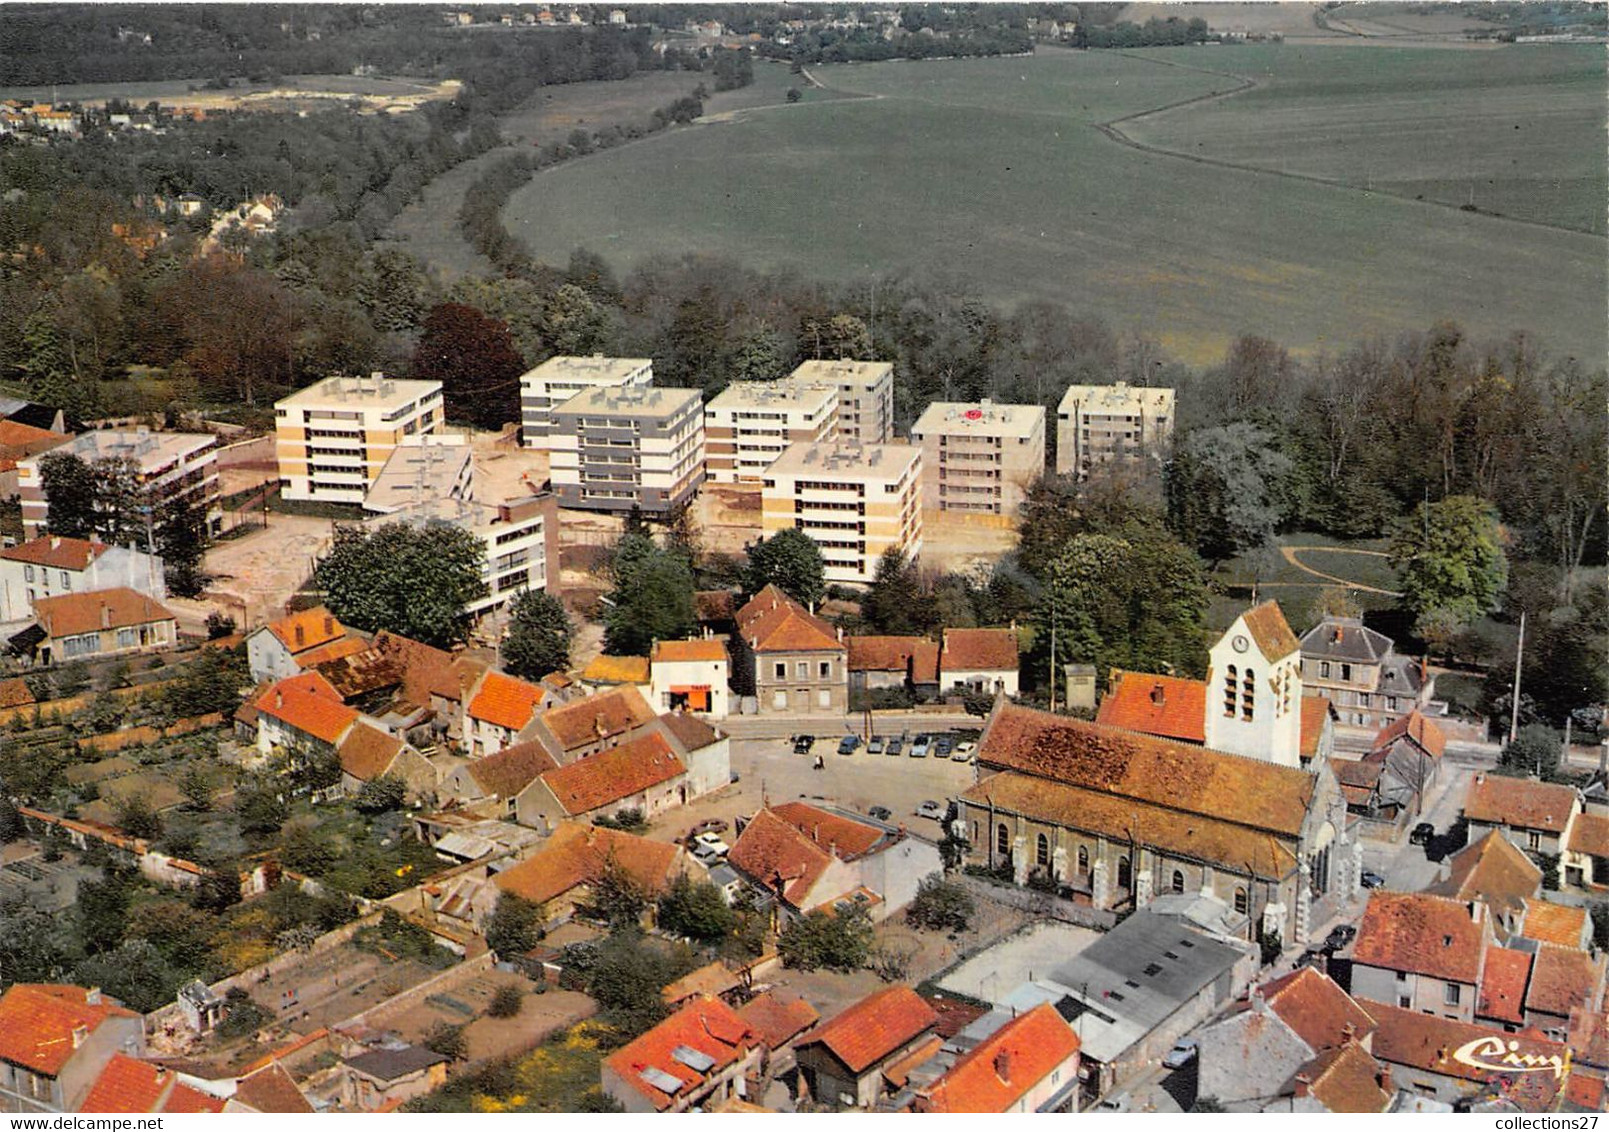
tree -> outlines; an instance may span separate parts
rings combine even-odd
[[[736,926],[737,918],[726,902],[720,890],[708,882],[695,882],[685,875],[679,875],[659,899],[657,907],[657,924],[661,929],[674,935],[688,936],[702,943],[712,943],[726,938]]]
[[[506,984],[498,987],[494,992],[488,1005],[487,1012],[489,1016],[503,1019],[516,1017],[522,1009],[525,996],[519,987],[511,984]]]
[[[442,381],[447,413],[454,419],[466,421],[478,427],[495,430],[520,417],[519,377],[526,368],[507,325],[461,303],[443,303],[431,308],[423,320],[420,337],[412,359],[411,372],[417,379]]]
[[[797,528],[787,528],[750,546],[748,550],[748,563],[743,576],[744,590],[751,595],[758,594],[767,584],[773,584],[794,599],[810,606],[822,602],[826,592],[823,555],[816,542]]]
[[[608,597],[604,619],[606,652],[615,655],[647,655],[653,641],[682,639],[696,630],[692,572],[683,558],[659,549],[647,535],[625,535],[617,545],[613,568],[616,586]]]
[[[242,700],[242,690],[250,687],[250,675],[243,649],[229,649],[213,647],[204,649],[162,689],[161,694],[165,708],[174,718],[189,718],[216,712],[228,713],[238,707]]]
[[[589,906],[593,914],[607,923],[612,931],[635,926],[640,920],[648,905],[647,896],[640,882],[611,854],[605,861],[597,877],[592,881]]]
[[[569,667],[573,625],[561,601],[544,590],[528,590],[518,595],[509,607],[509,625],[501,649],[504,669],[516,676],[534,681],[551,673],[567,671]]]
[[[385,331],[407,331],[417,325],[425,311],[428,280],[419,262],[404,252],[388,249],[375,252],[366,265],[367,270],[356,286],[356,297],[368,312],[375,327]]]
[[[609,325],[607,316],[585,289],[574,283],[564,283],[549,298],[542,312],[542,336],[555,354],[583,356],[598,351],[607,337]]]
[[[278,831],[288,817],[288,807],[280,795],[275,782],[265,777],[244,781],[235,789],[234,812],[243,832],[249,834],[270,834]]]
[[[314,572],[315,585],[324,593],[326,604],[342,622],[369,632],[385,630],[444,649],[463,640],[467,630],[464,607],[486,591],[481,575],[484,558],[483,544],[467,530],[441,522],[416,526],[398,522],[372,527],[337,525],[330,551]]]
[[[588,993],[598,1002],[602,1019],[628,1039],[646,1031],[668,1015],[669,1009],[663,998],[663,988],[695,966],[692,956],[683,949],[666,949],[646,939],[633,929],[614,934],[596,947],[595,957],[586,973]]]
[[[236,630],[237,624],[234,618],[220,611],[214,610],[208,614],[204,622],[208,640],[216,640],[232,635]]]
[[[496,906],[486,922],[484,935],[488,946],[501,959],[510,960],[531,950],[540,940],[542,932],[541,912],[538,906],[515,895],[504,892],[499,894]]]
[[[806,970],[825,968],[846,973],[862,969],[871,958],[874,935],[868,912],[857,904],[839,910],[813,910],[789,923],[778,939],[778,950],[786,966]]]
[[[1496,608],[1507,583],[1508,567],[1503,548],[1503,535],[1494,506],[1473,496],[1451,496],[1436,503],[1422,504],[1395,527],[1389,553],[1391,564],[1399,570],[1404,605],[1423,624],[1467,625]]]
[[[216,913],[221,913],[242,900],[240,875],[232,869],[212,869],[203,873],[191,893],[191,904],[199,909]]]
[[[800,102],[802,98],[802,92],[796,87],[790,87],[786,92],[786,101],[791,104]]]
[[[40,459],[39,466],[43,490],[49,503],[47,525],[51,533],[66,537],[87,539],[95,536],[97,524],[96,512],[100,491],[95,472],[87,461],[72,453],[50,453]]]
[[[113,950],[123,939],[132,892],[131,880],[125,871],[108,865],[103,869],[101,879],[80,882],[77,888],[75,903],[79,936],[87,952],[96,953]]]
[[[361,813],[371,816],[400,809],[404,804],[407,792],[407,784],[401,779],[391,774],[383,774],[363,784],[354,800],[354,807]]]
[[[1562,744],[1559,734],[1546,725],[1532,724],[1521,728],[1514,739],[1503,748],[1499,760],[1501,765],[1524,775],[1534,775],[1544,780],[1551,780],[1558,770],[1562,754]]]
[[[7,844],[20,839],[26,834],[26,826],[21,814],[9,796],[4,791],[0,786],[0,844]]]
[[[921,580],[915,567],[899,547],[890,547],[881,555],[873,581],[861,603],[861,615],[875,633],[905,635],[921,634],[930,628],[931,612],[930,605],[922,591]]]
[[[906,918],[913,926],[939,931],[965,931],[976,908],[972,898],[960,885],[946,880],[939,874],[933,874],[920,882],[917,894],[907,909]]]
[[[155,537],[156,551],[163,559],[167,586],[178,597],[196,597],[201,593],[208,579],[202,570],[202,560],[210,541],[209,521],[205,508],[187,499],[176,499],[165,506],[156,520]]]
[[[1272,434],[1246,422],[1241,421],[1192,433],[1178,446],[1166,478],[1169,525],[1180,538],[1214,563],[1269,542],[1293,504],[1290,487],[1295,468],[1290,458],[1276,448]]]
[[[445,1022],[437,1022],[425,1036],[423,1044],[426,1048],[453,1061],[462,1061],[468,1057],[468,1045],[463,1026],[455,1026]]]
[[[118,804],[116,812],[116,823],[121,830],[134,838],[153,840],[161,836],[163,825],[162,820],[143,795],[132,792]]]
[[[278,859],[285,868],[310,876],[318,877],[331,870],[338,863],[339,855],[335,846],[316,826],[298,822],[285,827],[278,849]]]

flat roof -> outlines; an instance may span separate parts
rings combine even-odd
[[[1079,402],[1088,403],[1090,407],[1115,409],[1128,405],[1142,405],[1157,409],[1165,408],[1171,404],[1175,395],[1175,389],[1164,387],[1134,387],[1122,381],[1109,385],[1072,385],[1068,387],[1058,406],[1058,413],[1070,413]]]
[[[809,360],[798,366],[785,380],[812,383],[873,385],[892,373],[892,362],[845,360]]]
[[[701,401],[700,390],[644,386],[597,386],[580,391],[552,409],[553,415],[583,415],[588,414],[659,419],[671,416],[682,410],[691,402]]]
[[[802,441],[789,446],[768,469],[768,473],[804,477],[819,474],[849,478],[863,478],[867,472],[881,472],[886,478],[895,478],[920,458],[920,448],[914,445],[897,443],[863,444],[848,440],[814,442]]]
[[[793,408],[812,410],[833,402],[835,391],[823,384],[798,384],[786,381],[773,382],[734,382],[707,404],[706,411],[730,410],[746,408]]]
[[[590,356],[554,356],[522,374],[521,383],[558,380],[602,385],[621,384],[646,367],[651,367],[651,358],[622,358],[594,355]]]
[[[433,500],[445,501],[472,462],[471,449],[462,435],[448,434],[440,437],[433,435],[423,438],[433,443],[403,443],[392,452],[369,491],[364,503],[366,509],[382,513]]]
[[[913,439],[923,434],[999,436],[1004,437],[1026,437],[1043,428],[1045,409],[1039,405],[999,404],[986,399],[977,403],[934,402],[923,412],[911,431]]]
[[[140,430],[95,430],[79,434],[69,442],[52,450],[49,454],[68,453],[84,459],[113,458],[128,458],[144,468],[176,460],[214,443],[217,438],[212,434],[161,432]]]
[[[315,407],[330,404],[358,404],[388,408],[400,407],[443,389],[441,382],[390,378],[379,373],[364,377],[331,376],[274,402],[276,407]]]

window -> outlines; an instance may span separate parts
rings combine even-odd
[[[1224,687],[1224,713],[1226,717],[1232,718],[1235,714],[1236,705],[1237,667],[1231,664],[1226,671]]]
[[[1330,678],[1331,674],[1331,664],[1327,661],[1322,661],[1319,666],[1319,674],[1321,678]]]
[[[1340,679],[1348,682],[1352,680],[1352,665],[1343,662],[1340,666]]]
[[[788,706],[788,694],[786,690],[782,689],[774,690],[772,705],[774,710],[786,710]]]
[[[830,679],[832,675],[832,665],[830,661],[823,661],[818,663],[818,675],[820,679]]]
[[[30,565],[25,565],[25,580],[32,583],[35,579],[35,574],[34,567]]]
[[[116,644],[118,648],[130,648],[138,645],[138,635],[136,630],[132,628],[119,628],[116,634]]]
[[[1036,863],[1042,867],[1048,866],[1050,862],[1050,848],[1048,838],[1042,833],[1036,836]]]
[[[818,692],[818,701],[817,706],[820,708],[831,708],[831,691],[828,689],[820,689]]]
[[[785,662],[777,662],[774,666],[774,675],[776,679],[781,680],[786,679],[786,666]]]
[[[1082,873],[1087,873],[1089,870],[1089,855],[1086,846],[1079,846],[1077,852],[1077,868]]]
[[[1003,857],[1009,856],[1010,850],[1010,837],[1009,830],[1006,824],[1002,823],[997,826],[996,837],[996,852]]]
[[[1407,995],[1399,995],[1397,1001],[1398,1007],[1402,1009],[1411,1009],[1411,997]]]
[[[1132,870],[1130,860],[1126,855],[1118,858],[1117,873],[1117,884],[1119,888],[1126,890],[1132,888]]]
[[[70,574],[64,570],[59,572],[60,585],[65,590],[71,590],[71,579]]]
[[[1233,901],[1234,910],[1237,914],[1247,915],[1249,906],[1247,889],[1241,887],[1237,887],[1234,892]]]
[[[1453,1006],[1459,1005],[1461,998],[1461,987],[1455,983],[1448,983],[1444,985],[1444,1002],[1446,1005]]]
[[[1242,679],[1241,714],[1244,721],[1252,721],[1254,717],[1255,705],[1255,674],[1253,670],[1247,668]]]
[[[1185,890],[1185,883],[1184,874],[1179,870],[1174,870],[1172,874],[1171,883],[1171,888],[1174,893],[1183,893]]]
[[[802,680],[808,679],[809,665],[808,661],[797,661],[795,666],[796,674],[796,678]]]
[[[1539,832],[1535,831],[1527,831],[1527,844],[1529,849],[1533,851],[1538,851],[1541,847],[1541,836]]]

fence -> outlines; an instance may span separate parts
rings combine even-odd
[[[102,735],[93,735],[77,740],[80,748],[104,753],[118,751],[131,746],[150,744],[166,738],[174,738],[223,723],[223,714],[214,712],[206,715],[178,720],[163,728],[140,726]]]

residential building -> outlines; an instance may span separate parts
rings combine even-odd
[[[1531,976],[1525,992],[1524,1025],[1563,1042],[1568,1036],[1572,1011],[1600,1012],[1604,1007],[1606,969],[1609,965],[1609,956],[1596,955],[1575,947],[1540,943],[1535,945]]]
[[[508,892],[538,907],[541,922],[550,929],[575,917],[578,909],[585,910],[594,884],[610,862],[632,877],[652,904],[676,876],[687,871],[686,852],[676,844],[656,841],[605,828],[574,822],[562,822],[532,856],[494,875],[492,899],[481,911],[482,916],[491,912],[497,893]]]
[[[999,1027],[960,1056],[936,1081],[917,1088],[910,1109],[923,1113],[1018,1113],[1078,1111],[1080,1037],[1051,1003],[1043,1003],[1020,1015],[1004,1018]]]
[[[1001,703],[986,726],[977,754],[978,783],[958,796],[959,816],[974,861],[992,868],[1010,867],[1017,883],[1026,884],[1031,874],[1049,878],[1095,908],[1144,908],[1159,893],[1208,893],[1232,910],[1233,934],[1252,940],[1261,931],[1298,943],[1358,890],[1362,848],[1347,826],[1344,796],[1326,764],[1309,771]]]
[[[708,994],[699,996],[659,1024],[605,1058],[600,1069],[602,1092],[616,1100],[627,1113],[707,1111],[732,1098],[746,1096],[746,1076],[758,1065],[765,1052],[758,1034],[726,1003]]]
[[[279,1061],[270,1058],[266,1065],[252,1063],[247,1067],[248,1071],[234,1081],[234,1091],[223,1108],[226,1114],[247,1113],[309,1114],[315,1111],[291,1075]]]
[[[441,793],[445,799],[467,806],[488,800],[503,818],[515,818],[517,798],[545,771],[556,769],[559,765],[539,742],[518,743],[483,758],[471,760],[451,770],[442,780]]]
[[[817,1105],[869,1109],[888,1093],[882,1071],[934,1037],[939,1018],[932,1007],[908,987],[895,985],[867,996],[824,1023],[798,1044],[795,1050],[802,1088]]]
[[[1466,904],[1482,901],[1488,908],[1496,935],[1503,939],[1519,933],[1529,905],[1540,897],[1543,877],[1540,868],[1500,832],[1489,831],[1446,860],[1447,875],[1424,889],[1427,893],[1448,897]]]
[[[219,1113],[224,1110],[226,1098],[212,1095],[181,1081],[181,1074],[161,1064],[140,1060],[118,1052],[111,1058],[95,1081],[79,1110],[85,1113],[109,1113],[150,1114]]]
[[[99,989],[67,985],[16,983],[0,994],[0,1113],[78,1112],[97,1079],[117,1053],[143,1053],[144,1034],[142,1017],[101,993]]]
[[[1592,919],[1587,908],[1580,905],[1564,905],[1534,897],[1526,900],[1517,934],[1524,939],[1582,951],[1592,950],[1593,928]]]
[[[348,1110],[369,1111],[393,1108],[400,1103],[431,1092],[445,1083],[448,1058],[428,1048],[397,1042],[341,1059],[344,1070],[343,1103]]]
[[[771,584],[767,586],[736,613],[737,633],[731,638],[733,687],[740,696],[753,697],[758,712],[841,713],[848,709],[847,649],[840,632]]]
[[[519,729],[520,739],[537,741],[559,765],[567,765],[620,744],[637,731],[655,721],[656,714],[634,683],[623,685],[569,702],[541,704],[542,710]]]
[[[1609,887],[1609,815],[1583,812],[1574,817],[1565,845],[1561,866],[1561,876],[1566,886],[1572,889],[1600,895]]]
[[[216,533],[221,524],[217,464],[218,438],[211,434],[159,432],[143,428],[132,430],[98,430],[86,432],[42,455],[17,461],[17,478],[25,536],[31,540],[47,533],[49,504],[40,467],[41,460],[53,455],[73,455],[91,464],[101,460],[127,460],[132,467],[135,486],[141,495],[141,504],[155,515],[168,508],[182,505],[204,512],[209,532]]]
[[[1558,856],[1562,854],[1572,822],[1582,810],[1581,794],[1573,786],[1477,773],[1470,783],[1463,808],[1471,840],[1496,829],[1522,850],[1534,855]]]
[[[1478,1100],[1503,1101],[1523,1112],[1548,1112],[1564,1083],[1569,1062],[1568,1046],[1530,1034],[1510,1033],[1371,1000],[1360,994],[1358,1004],[1377,1022],[1372,1042],[1373,1056],[1392,1070],[1393,1084],[1404,1093],[1446,1103],[1467,1105]]]
[[[1466,1022],[1474,1020],[1487,947],[1494,944],[1493,925],[1485,903],[1478,901],[1467,903],[1425,893],[1402,893],[1377,890],[1372,892],[1359,927],[1352,955],[1352,992],[1361,998],[1392,1003],[1406,1009]]]
[[[472,758],[486,757],[513,744],[517,735],[530,723],[537,712],[552,702],[552,692],[543,686],[519,679],[498,671],[487,671],[465,707],[464,737],[468,756]]]
[[[1166,455],[1173,435],[1175,391],[1170,388],[1132,387],[1122,381],[1112,385],[1069,385],[1058,407],[1057,474],[1086,479],[1095,467],[1110,462],[1132,462],[1162,459]]]
[[[922,449],[922,505],[931,511],[1004,516],[1015,520],[1032,484],[1045,473],[1045,408],[1037,405],[996,404],[986,399],[977,404],[932,402],[911,429],[911,441]]]
[[[577,681],[591,694],[597,694],[628,686],[635,688],[645,701],[652,693],[650,659],[646,656],[620,656],[601,654],[591,660],[576,676]]]
[[[1014,697],[1018,694],[1019,662],[1019,637],[1014,628],[943,629],[939,662],[940,685],[944,693],[977,692]]]
[[[445,524],[467,531],[481,543],[484,555],[481,571],[486,593],[465,605],[465,612],[473,618],[501,609],[525,591],[557,591],[559,582],[558,557],[559,528],[557,498],[549,492],[505,501],[495,506],[466,499],[441,498],[400,508],[377,522],[404,522],[419,526]]]
[[[838,394],[832,387],[784,382],[733,382],[705,406],[706,464],[709,480],[718,483],[759,483],[766,471],[790,444],[831,441],[837,433]]]
[[[11,650],[30,659],[35,665],[46,666],[76,660],[171,649],[178,645],[178,623],[174,614],[160,603],[137,591],[123,587],[36,599],[32,625],[10,639]]]
[[[164,563],[160,557],[131,547],[113,546],[91,540],[46,535],[0,551],[0,622],[21,620],[32,615],[34,602],[40,598],[125,587],[159,602],[167,598]]]
[[[889,690],[910,691],[919,701],[937,697],[939,686],[939,645],[926,638],[911,636],[874,636],[846,636],[849,691],[852,697]]]
[[[407,438],[438,432],[445,420],[441,382],[394,379],[377,372],[366,378],[333,375],[275,402],[276,444],[282,498],[293,500],[362,504],[394,452]]]
[[[70,434],[0,417],[0,499],[15,499],[19,493],[18,471],[17,462],[32,457],[42,455],[73,440]],[[4,408],[4,403],[13,399],[0,397],[0,413]]]
[[[688,711],[715,720],[725,719],[729,710],[730,661],[724,641],[710,638],[680,641],[655,641],[649,657],[651,702],[659,711]]]
[[[1304,693],[1328,697],[1335,705],[1343,724],[1380,730],[1410,712],[1428,710],[1435,683],[1423,661],[1395,654],[1393,641],[1354,618],[1327,617],[1302,636],[1300,646]]]
[[[475,468],[468,434],[460,432],[426,432],[405,437],[390,454],[369,489],[363,502],[364,510],[387,517],[424,503],[475,499]]]
[[[798,529],[810,537],[822,550],[827,581],[866,584],[874,580],[880,558],[886,551],[899,550],[910,560],[918,559],[922,547],[921,482],[921,449],[908,444],[864,444],[842,439],[834,442],[802,443],[790,446],[768,469],[762,482],[762,532],[767,539],[781,530]]]
[[[634,506],[649,514],[665,514],[691,498],[704,478],[705,442],[702,398],[698,390],[621,386],[586,388],[555,407],[548,439],[551,485],[562,507],[606,511],[630,511]]]
[[[1378,778],[1380,794],[1385,803],[1415,816],[1420,813],[1427,796],[1440,780],[1446,741],[1441,728],[1416,710],[1396,719],[1382,728],[1363,762],[1379,764]]]
[[[563,822],[611,816],[621,809],[634,809],[650,822],[664,811],[688,801],[687,769],[663,735],[650,732],[585,758],[540,774],[532,785],[534,797],[522,806],[521,823],[549,832]]]
[[[322,605],[293,613],[253,630],[246,638],[248,665],[253,682],[281,680],[322,664],[360,653],[368,648],[368,643],[343,626],[326,607]]]
[[[341,791],[351,797],[359,794],[364,786],[382,777],[394,778],[404,782],[410,802],[434,798],[438,783],[437,770],[424,755],[405,740],[359,719],[339,741],[336,750],[342,773]]]
[[[847,441],[864,445],[882,444],[892,439],[893,417],[893,366],[888,362],[808,360],[797,367],[784,381],[793,384],[824,386],[836,391],[838,398],[836,413],[838,436]]]
[[[301,760],[335,755],[342,741],[359,719],[360,713],[342,703],[330,683],[317,673],[308,673],[278,681],[265,689],[255,700],[258,750],[265,756],[279,749]]]
[[[528,448],[542,448],[554,425],[553,411],[576,394],[588,389],[646,387],[652,384],[652,361],[646,358],[615,358],[596,355],[590,357],[558,356],[550,358],[521,376],[521,443]]]
[[[1277,603],[1269,600],[1243,612],[1210,649],[1207,682],[1209,703],[1204,722],[1207,747],[1293,768],[1301,764],[1303,688],[1297,641]]]

